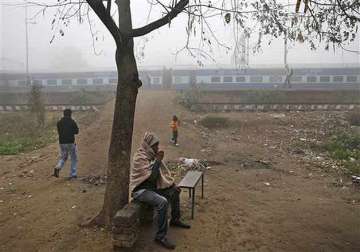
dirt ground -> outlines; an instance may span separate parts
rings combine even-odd
[[[161,145],[165,152],[166,159],[173,160],[179,157],[190,157],[221,162],[207,171],[205,177],[205,199],[198,197],[194,220],[190,220],[190,207],[187,192],[181,193],[183,218],[193,226],[190,230],[169,229],[169,237],[176,241],[178,251],[360,251],[360,192],[344,179],[344,186],[336,186],[334,182],[340,178],[338,174],[325,171],[306,158],[303,152],[294,153],[293,149],[299,138],[320,139],[325,134],[321,129],[341,122],[341,114],[328,112],[288,113],[278,116],[271,113],[230,113],[221,115],[238,122],[229,128],[212,130],[201,127],[198,123],[206,114],[190,113],[174,103],[174,93],[163,91],[146,91],[139,94],[136,116],[133,149],[138,146],[145,131],[150,130],[158,134],[162,140]],[[69,163],[58,180],[51,176],[57,158],[58,148],[56,143],[31,153],[0,157],[0,251],[112,251],[111,236],[106,230],[95,228],[80,228],[79,224],[85,219],[96,214],[101,208],[105,186],[101,184],[87,183],[80,179],[88,176],[104,175],[112,120],[113,104],[109,103],[99,113],[96,120],[89,126],[82,126],[78,137],[79,157],[79,180],[70,182],[65,179],[69,172]],[[165,251],[153,243],[153,226],[143,227],[140,237],[133,251]],[[179,134],[179,148],[169,144],[169,123],[173,114],[177,114],[182,122]]]

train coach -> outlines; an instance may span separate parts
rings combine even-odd
[[[165,88],[186,89],[195,85],[204,89],[215,90],[259,89],[279,89],[283,88],[300,89],[360,89],[360,65],[353,67],[305,68],[292,68],[289,72],[282,68],[261,68],[231,69],[227,68],[219,69],[160,69],[154,70],[144,69],[140,70],[139,75],[145,88]],[[117,82],[117,73],[114,71],[93,71],[89,72],[40,73],[32,73],[30,77],[32,84],[40,85],[47,88],[55,89],[74,89],[79,88],[115,89]],[[0,73],[0,87],[26,87],[27,83],[25,74],[17,73]]]
[[[305,89],[360,89],[360,67],[353,67],[351,68],[295,68],[288,72],[283,69],[275,68],[249,69],[202,69],[191,72],[184,70],[173,71],[173,86],[179,89],[188,88],[189,84],[195,84],[205,89],[217,89],[221,90],[234,89],[276,89],[280,88]],[[289,83],[287,80],[289,77]]]

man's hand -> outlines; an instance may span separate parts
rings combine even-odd
[[[181,188],[176,185],[175,183],[174,186],[176,190],[176,191],[180,193],[181,192]]]
[[[164,151],[161,150],[157,152],[155,158],[156,160],[161,161],[163,160],[164,156]]]

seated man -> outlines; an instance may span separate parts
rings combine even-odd
[[[179,197],[180,189],[175,184],[170,172],[163,162],[164,152],[159,150],[159,141],[158,137],[151,133],[145,133],[143,142],[140,147],[135,153],[133,163],[130,180],[130,189],[134,199],[153,206],[158,215],[158,229],[155,237],[155,241],[167,249],[174,249],[175,245],[170,242],[166,237],[168,225],[167,220],[167,214],[168,204],[171,203],[171,218],[170,225],[185,228],[190,228],[190,226],[180,221],[180,201]]]

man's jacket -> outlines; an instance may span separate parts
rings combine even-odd
[[[79,129],[75,121],[70,117],[64,117],[57,123],[57,127],[59,138],[59,143],[62,144],[70,144],[75,142],[75,135],[79,133]]]

